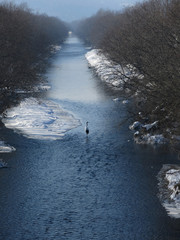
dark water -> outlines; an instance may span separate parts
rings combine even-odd
[[[93,74],[84,57],[86,49],[77,39],[70,38],[53,61],[48,77],[52,84],[52,89],[46,97],[53,100],[72,112],[82,122],[82,126],[67,133],[63,140],[51,141],[44,141],[28,139],[5,128],[1,129],[1,133],[5,140],[18,149],[14,153],[2,156],[10,168],[0,170],[0,240],[88,240],[92,239],[101,240],[163,240],[180,239],[180,221],[168,217],[157,196],[158,190],[156,176],[164,163],[177,163],[176,157],[162,149],[154,149],[135,145],[131,139],[133,134],[127,129],[130,123],[127,119],[126,106],[112,101],[117,93],[107,89]],[[87,139],[84,132],[84,123],[89,120],[90,134]]]

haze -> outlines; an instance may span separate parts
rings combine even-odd
[[[63,20],[69,22],[83,18],[88,17],[96,13],[99,9],[103,8],[104,9],[117,10],[121,10],[126,7],[134,5],[137,1],[138,0],[88,0],[90,1],[84,0],[37,0],[29,0],[25,1],[19,0],[11,0],[13,1],[6,0],[5,2],[11,2],[18,4],[26,2],[28,5],[28,7],[40,13],[45,13],[49,15],[50,16],[54,16],[58,17]],[[0,2],[4,2],[5,1],[4,0],[0,0]],[[137,2],[141,1],[143,0],[140,0]]]

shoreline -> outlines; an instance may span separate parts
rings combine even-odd
[[[5,97],[1,98],[0,105],[0,123],[3,127],[7,128],[5,125],[4,121],[7,117],[8,111],[18,107],[25,99],[29,99],[33,98],[38,100],[39,99],[40,100],[44,93],[50,89],[51,89],[50,83],[46,80],[45,73],[47,68],[50,63],[51,59],[56,56],[56,54],[60,51],[61,47],[61,45],[52,45],[50,48],[49,52],[45,54],[45,55],[42,62],[42,60],[38,63],[37,63],[39,66],[37,70],[36,76],[37,76],[36,82],[33,82],[32,85],[29,85],[24,88],[18,88],[14,87],[13,89],[5,87],[6,88],[0,88],[1,93]],[[5,139],[0,138],[0,154],[3,153],[11,153],[15,151],[16,151],[16,149],[8,144]],[[4,168],[7,164],[3,162],[2,158],[1,161],[0,168]]]
[[[131,81],[134,77],[142,79],[143,75],[136,73],[132,66],[127,66],[124,68],[121,67],[121,65],[115,63],[104,55],[100,49],[92,49],[91,51],[87,52],[85,56],[88,62],[90,68],[92,68],[97,76],[110,87],[115,88],[120,91],[120,97],[124,93],[126,94],[130,92],[130,89],[126,88],[126,83]],[[146,145],[147,144],[154,145],[171,144],[172,140],[177,140],[179,146],[180,144],[180,136],[175,136],[170,134],[170,130],[168,128],[165,133],[164,129],[162,129],[160,125],[158,120],[151,122],[149,121],[148,116],[142,116],[142,112],[138,112],[137,120],[128,127],[134,132],[134,141],[138,144],[142,144]],[[129,100],[128,98],[122,102],[126,102],[127,105]],[[133,100],[134,96],[128,97]],[[118,98],[113,100],[118,102]],[[168,135],[170,136],[164,136],[164,134]]]

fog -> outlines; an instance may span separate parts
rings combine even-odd
[[[69,22],[83,18],[88,17],[96,13],[99,9],[103,8],[104,9],[117,10],[121,10],[126,7],[134,5],[137,1],[137,0],[87,0],[50,0],[52,1],[46,0],[25,0],[27,1],[19,0],[6,0],[5,2],[14,2],[12,3],[18,4],[27,2],[29,8],[30,8],[37,12],[41,13],[45,13],[51,16],[55,16],[58,17],[63,20]],[[4,2],[5,1],[4,0],[0,0],[0,2]],[[138,2],[142,2],[142,0],[139,0]]]

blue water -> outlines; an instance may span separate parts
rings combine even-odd
[[[45,141],[29,139],[5,128],[1,128],[1,136],[18,150],[14,153],[1,155],[8,164],[9,168],[0,170],[0,240],[127,240],[180,240],[180,221],[168,217],[157,196],[158,192],[158,182],[156,176],[164,163],[177,163],[176,156],[164,149],[139,146],[135,145],[132,139],[132,134],[128,128],[132,120],[128,118],[127,107],[119,102],[112,102],[113,98],[117,97],[117,92],[109,89],[97,78],[89,68],[84,55],[88,49],[76,38],[69,38],[60,51],[54,58],[47,75],[52,88],[47,94],[46,98],[54,101],[73,113],[75,117],[81,120],[82,126],[68,132],[62,140],[50,141]],[[84,125],[87,120],[89,124],[90,132],[88,139],[84,134]]]

